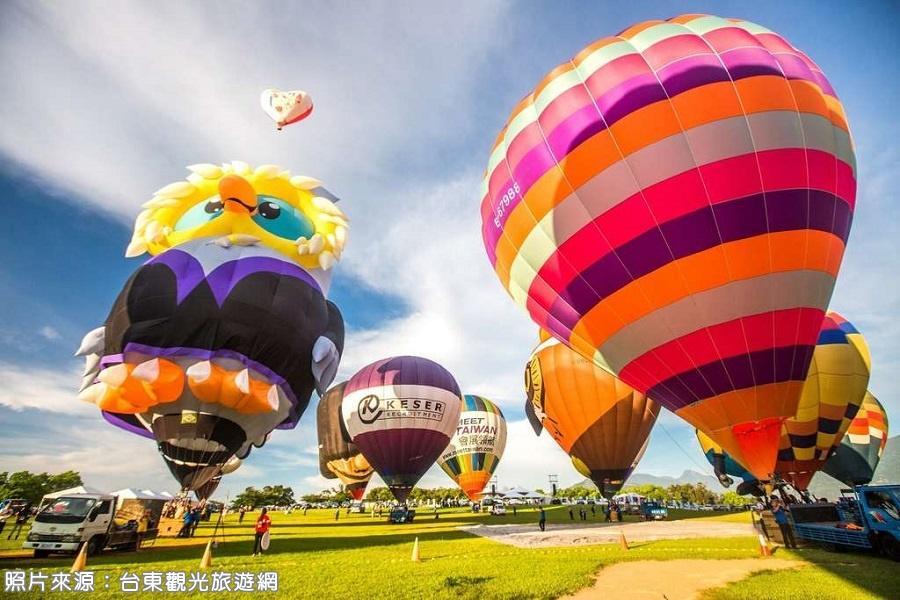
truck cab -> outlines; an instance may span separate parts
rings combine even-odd
[[[842,497],[835,503],[821,503],[805,505],[790,505],[796,537],[835,550],[855,549],[874,549],[895,560],[900,561],[900,485],[866,485],[842,490]]]
[[[82,542],[88,543],[88,554],[97,554],[105,547],[108,533],[112,525],[116,501],[116,496],[98,494],[72,494],[46,500],[42,503],[23,546],[27,549],[33,549],[36,558],[46,556],[51,553],[74,553],[78,551]]]
[[[652,501],[645,501],[641,503],[641,518],[646,521],[655,520],[666,520],[668,516],[668,510],[665,506],[658,502]]]

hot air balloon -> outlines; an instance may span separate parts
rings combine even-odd
[[[746,481],[756,479],[745,468],[738,463],[710,438],[700,430],[695,430],[698,441],[707,460],[714,469],[716,476],[721,484],[725,487],[730,487],[734,482],[733,477],[738,477]]]
[[[292,175],[274,164],[252,169],[245,163],[236,162],[223,165],[194,165],[189,179],[160,188],[136,220],[134,236],[125,254],[132,257],[148,252],[153,256],[132,275],[115,302],[104,325],[86,335],[77,353],[87,358],[81,398],[97,405],[107,420],[130,431],[155,439],[159,450],[183,490],[196,490],[218,475],[231,456],[246,457],[251,448],[263,445],[274,428],[293,428],[307,406],[313,389],[324,392],[337,370],[343,345],[343,320],[337,307],[327,299],[332,270],[346,240],[347,221],[316,179]]]
[[[506,421],[499,407],[484,397],[465,394],[458,424],[449,445],[440,455],[438,462],[443,469],[465,493],[470,500],[478,500],[502,457],[506,444]]]
[[[823,466],[822,471],[849,486],[865,485],[871,482],[888,440],[888,420],[884,408],[871,392],[867,391],[861,406],[849,427],[843,440],[829,460]]]
[[[583,355],[610,367],[619,378],[703,430],[761,479],[774,469],[782,421],[794,415],[824,312],[830,298],[850,228],[856,189],[855,158],[844,110],[820,68],[775,32],[746,21],[703,15],[685,15],[665,21],[648,21],[596,42],[556,68],[516,106],[491,151],[482,186],[482,235],[487,254],[504,288],[537,324]]]
[[[313,109],[313,102],[309,94],[301,90],[285,91],[274,89],[266,89],[261,93],[260,103],[263,110],[276,124],[278,131],[288,125],[301,121],[310,115]]]
[[[342,403],[343,419],[351,439],[385,482],[399,503],[404,503],[411,490],[448,444],[458,424],[462,401],[459,388],[453,376],[440,365],[428,359],[412,356],[400,356],[380,360],[364,367],[347,382]]]
[[[221,482],[223,476],[235,472],[242,464],[242,460],[235,455],[222,465],[218,475],[214,476],[205,483],[201,485],[194,490],[195,494],[199,500],[206,500],[210,498],[217,489]]]
[[[595,483],[603,495],[609,498],[620,490],[645,451],[649,437],[661,406],[542,331],[541,342],[533,352],[525,374],[527,396],[526,411],[533,423],[539,422],[570,457],[576,469]]]
[[[800,491],[806,490],[812,478],[839,445],[865,397],[870,371],[870,354],[865,340],[852,324],[835,312],[829,312],[824,319],[796,414],[784,423],[776,470],[781,477]]]
[[[356,445],[352,443],[343,423],[341,409],[344,392],[347,382],[343,382],[332,387],[320,400],[317,411],[317,425],[319,445],[319,466],[321,475],[329,479],[339,478],[346,490],[355,500],[362,500],[366,487],[374,471]]]

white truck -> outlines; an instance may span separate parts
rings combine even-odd
[[[84,493],[80,494],[68,494],[57,497],[45,499],[35,517],[30,531],[23,545],[24,549],[33,549],[35,558],[45,557],[52,553],[77,553],[83,543],[87,545],[88,555],[95,555],[108,547],[116,549],[136,549],[140,541],[137,521],[132,519],[120,526],[115,521],[117,497],[113,495]]]

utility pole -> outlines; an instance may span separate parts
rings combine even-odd
[[[551,486],[551,493],[552,497],[555,497],[557,492],[558,475],[554,474],[549,474],[548,479]]]

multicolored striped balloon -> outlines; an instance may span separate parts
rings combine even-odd
[[[775,472],[799,490],[806,490],[813,476],[840,444],[865,397],[871,369],[870,353],[864,338],[851,323],[835,312],[829,312],[825,317],[811,363],[796,414],[784,422]]]
[[[732,477],[739,477],[743,480],[750,480],[754,479],[753,475],[748,472],[743,466],[738,463],[725,451],[708,436],[701,431],[695,429],[695,433],[704,455],[711,466],[713,466],[715,473],[720,483],[725,487],[730,487],[734,482]]]
[[[864,485],[871,482],[887,443],[889,432],[888,420],[884,407],[868,390],[865,397],[842,442],[833,455],[826,463],[822,471],[848,485]]]
[[[477,500],[493,474],[504,452],[507,434],[506,421],[499,407],[489,400],[480,396],[465,394],[458,424],[450,443],[438,459],[438,463],[443,469],[465,493],[470,500]]]
[[[450,373],[440,365],[428,359],[412,356],[400,356],[379,360],[363,368],[348,381],[343,393],[342,413],[348,434],[367,460],[385,482],[397,500],[404,503],[414,486],[447,446],[458,424],[462,401],[458,384]]]
[[[705,431],[759,478],[766,478],[774,467],[782,419],[794,414],[816,340],[842,258],[855,202],[856,181],[854,152],[843,107],[819,67],[779,35],[754,23],[705,15],[685,15],[665,21],[648,21],[596,42],[554,70],[517,105],[494,145],[482,186],[482,232],[487,254],[505,288],[539,325],[585,356],[608,365],[619,377]]]

